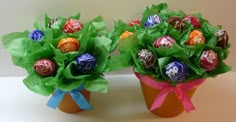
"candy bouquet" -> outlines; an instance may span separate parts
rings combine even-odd
[[[119,40],[119,46],[120,54],[112,57],[109,64],[119,64],[114,66],[110,65],[113,69],[119,69],[123,67],[133,66],[134,73],[140,81],[146,104],[151,112],[161,117],[173,117],[179,115],[184,110],[188,112],[195,109],[190,99],[197,88],[199,86],[209,77],[214,77],[220,74],[230,71],[231,67],[227,66],[224,62],[228,55],[228,48],[229,48],[227,32],[220,27],[222,26],[213,26],[199,14],[187,14],[182,11],[167,11],[168,6],[164,3],[150,7],[145,10],[140,24],[136,24],[132,26],[121,21],[117,21],[111,38]],[[122,36],[125,34],[126,32],[126,36]],[[119,58],[119,63],[117,61]]]
[[[18,32],[10,33],[2,37],[3,44],[6,49],[12,56],[12,60],[14,64],[27,70],[28,75],[24,80],[24,84],[33,92],[46,96],[52,95],[48,102],[48,106],[55,109],[58,107],[60,110],[69,113],[73,113],[78,112],[82,109],[90,110],[93,107],[89,104],[90,92],[99,92],[106,93],[108,90],[108,82],[104,79],[103,74],[105,72],[110,53],[114,50],[116,43],[109,39],[106,30],[105,24],[102,17],[97,17],[90,21],[82,24],[79,19],[80,18],[80,14],[66,18],[61,17],[53,18],[49,18],[46,14],[45,19],[45,24],[43,27],[39,22],[34,23],[35,30],[31,31]]]

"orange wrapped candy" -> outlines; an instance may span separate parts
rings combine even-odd
[[[73,51],[77,51],[78,50],[80,45],[78,40],[74,38],[63,38],[65,39],[61,39],[58,44],[58,48],[60,49],[62,53],[65,53]]]
[[[191,45],[192,46],[199,43],[205,43],[205,38],[202,32],[198,30],[194,30],[190,33],[190,37],[188,41],[184,43],[187,45]]]
[[[126,31],[120,35],[119,39],[122,39],[128,37],[134,33],[127,31]]]

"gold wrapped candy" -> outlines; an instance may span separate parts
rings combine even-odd
[[[77,51],[78,50],[80,45],[78,40],[74,38],[63,38],[65,39],[61,39],[58,44],[58,48],[60,49],[62,53],[66,53],[74,51]]]
[[[184,43],[187,45],[191,45],[191,46],[195,45],[199,43],[205,43],[205,38],[202,32],[198,30],[193,30],[190,34],[189,40],[186,42]]]
[[[126,31],[120,35],[119,39],[122,39],[128,37],[134,33],[127,31]]]

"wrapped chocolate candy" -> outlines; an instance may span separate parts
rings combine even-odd
[[[64,25],[63,28],[63,32],[68,33],[73,33],[81,30],[83,27],[82,23],[78,20],[74,19],[72,19],[68,20]]]
[[[187,66],[183,63],[179,61],[174,61],[170,63],[165,66],[164,71],[164,72],[168,78],[168,80],[174,81],[176,82],[180,82],[184,80],[189,73],[188,70]]]
[[[184,43],[187,45],[191,45],[192,46],[199,43],[205,43],[205,38],[202,32],[198,30],[194,30],[192,31],[191,31],[189,39],[187,42]]]
[[[55,18],[51,19],[51,20],[48,24],[48,28],[51,28],[51,26],[58,23],[58,18]]]
[[[223,30],[218,30],[215,34],[217,37],[217,45],[215,45],[224,49],[227,47],[228,43],[229,36],[228,35],[226,31],[227,30],[221,29]]]
[[[145,27],[147,28],[151,27],[155,25],[159,25],[157,24],[161,23],[161,18],[157,15],[151,15],[151,17],[150,15],[145,23]]]
[[[155,63],[156,61],[153,54],[152,53],[152,52],[147,49],[143,49],[139,51],[137,55],[138,58],[145,67],[145,68],[149,69],[150,68],[155,68]]]
[[[206,50],[201,54],[200,61],[201,67],[206,71],[211,71],[215,69],[218,65],[218,57],[217,53],[216,53],[212,50]]]
[[[30,32],[28,36],[29,38],[37,42],[41,41],[44,36],[44,33],[40,30],[35,30],[31,32]]]
[[[96,63],[96,58],[92,55],[88,53],[84,53],[86,54],[83,54],[77,57],[77,66],[80,73],[85,73],[91,71],[94,67],[95,69]]]
[[[128,37],[134,33],[127,31],[126,31],[120,35],[119,39],[122,39]]]
[[[173,17],[170,17],[165,21],[174,27],[175,28],[179,30],[184,31],[186,27],[185,28],[185,23],[181,17],[175,16],[171,16]]]
[[[200,20],[195,16],[187,16],[182,20],[186,22],[186,21],[190,21],[194,28],[200,28],[201,26]]]
[[[58,48],[60,49],[62,53],[67,53],[73,51],[77,51],[79,48],[80,44],[78,40],[74,38],[63,38],[65,39],[61,39],[58,44]]]
[[[169,36],[163,36],[154,41],[153,45],[155,45],[153,46],[157,48],[160,47],[166,47],[167,48],[172,46],[174,42],[175,44],[176,41],[174,39]]]
[[[53,75],[53,74],[56,70],[56,66],[54,62],[48,59],[41,59],[37,61],[34,63],[34,68],[37,73],[42,76],[48,76]]]
[[[134,27],[132,26],[136,25],[140,26],[141,22],[139,19],[135,19],[129,22],[129,26],[130,26]]]

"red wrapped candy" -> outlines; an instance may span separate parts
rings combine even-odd
[[[49,76],[53,74],[56,70],[56,66],[54,62],[48,59],[43,59],[36,61],[34,64],[34,68],[37,73],[42,76]]]
[[[187,16],[182,20],[186,21],[190,21],[194,28],[200,28],[201,26],[200,20],[195,16],[189,16],[191,15]]]
[[[175,40],[169,36],[163,36],[154,41],[153,45],[155,45],[153,46],[157,48],[160,47],[166,47],[167,48],[172,46],[173,44],[174,42],[175,44]]]
[[[68,33],[73,33],[82,29],[83,27],[82,23],[78,20],[74,19],[72,19],[68,20],[64,25],[63,28],[63,32]]]
[[[80,44],[78,40],[74,38],[63,38],[65,39],[61,39],[58,44],[58,48],[60,49],[62,53],[72,52],[73,51],[77,51],[79,48]]]
[[[129,25],[133,27],[135,24],[139,25],[140,27],[141,21],[139,19],[135,19],[131,21],[130,20]]]
[[[215,69],[217,67],[218,63],[218,57],[217,53],[212,50],[207,50],[203,51],[203,52],[200,58],[200,63],[202,68],[206,71],[211,71]]]
[[[191,31],[189,39],[187,42],[184,43],[187,45],[191,45],[192,46],[199,43],[205,43],[205,38],[202,32],[198,30],[194,30],[192,31]]]

